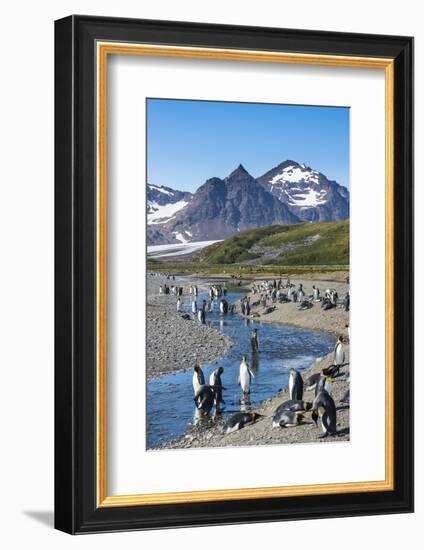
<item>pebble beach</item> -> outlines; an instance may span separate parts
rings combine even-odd
[[[159,295],[158,290],[160,285],[165,283],[172,284],[165,276],[155,275],[149,275],[147,281],[147,381],[151,380],[170,373],[192,369],[195,363],[202,365],[211,363],[223,356],[232,344],[230,339],[215,329],[192,320],[184,319],[176,309],[176,296],[170,295]],[[185,278],[178,278],[177,282],[186,288],[192,281]],[[188,296],[183,296],[183,301],[189,301]],[[196,281],[201,289],[202,282]]]

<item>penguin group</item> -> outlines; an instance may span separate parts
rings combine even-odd
[[[263,281],[252,285],[250,289],[252,295],[258,295],[258,299],[250,302],[250,296],[245,296],[241,301],[241,309],[242,315],[249,317],[257,317],[272,312],[275,308],[275,304],[292,303],[298,303],[298,309],[302,311],[311,309],[318,302],[324,311],[338,307],[342,308],[348,312],[350,308],[350,296],[348,291],[341,300],[336,289],[327,288],[322,296],[320,290],[317,285],[312,285],[312,291],[307,293],[304,287],[303,283],[295,284],[288,277],[285,282],[281,277],[279,280]],[[258,311],[252,312],[251,307],[262,306],[263,310],[260,314]]]
[[[246,295],[237,304],[229,304],[226,298],[227,292],[226,285],[210,285],[208,291],[209,299],[200,301],[198,297],[199,291],[196,285],[189,285],[190,302],[187,306],[193,318],[202,324],[206,324],[206,315],[217,308],[221,317],[238,311],[247,319],[261,315],[252,309],[262,307],[262,315],[272,312],[278,303],[296,302],[299,310],[308,310],[318,303],[325,311],[339,306],[348,312],[350,308],[350,296],[348,291],[340,301],[337,290],[328,287],[322,294],[318,286],[313,284],[311,294],[307,293],[302,283],[295,286],[288,277],[285,282],[281,278],[254,284],[251,288],[251,295]],[[298,369],[289,369],[288,386],[289,399],[278,405],[271,417],[271,425],[275,428],[295,428],[311,420],[319,430],[320,437],[337,436],[337,408],[332,393],[332,381],[339,376],[346,360],[345,343],[348,339],[340,334],[334,347],[332,364],[304,379]],[[250,409],[250,393],[254,391],[255,371],[259,363],[259,350],[260,346],[258,328],[252,328],[250,335],[251,361],[243,354],[238,369],[237,383],[241,391],[240,410],[232,414],[222,425],[222,434],[228,434],[240,430],[249,425],[268,418]],[[225,405],[224,368],[221,366],[212,371],[207,383],[200,364],[196,364],[193,370],[192,381],[195,415],[199,418],[208,417],[214,408],[217,414],[222,412]],[[183,287],[165,284],[159,287],[159,294],[174,294],[177,298],[176,307],[178,313],[183,313]],[[339,402],[349,407],[349,390]]]
[[[332,380],[339,376],[341,367],[345,366],[345,358],[344,337],[340,335],[333,351],[333,364],[310,376],[304,381],[300,372],[294,368],[290,370],[288,387],[289,393],[289,399],[277,407],[272,418],[272,427],[288,428],[297,426],[305,422],[307,414],[311,414],[311,419],[321,431],[320,438],[337,435],[337,410],[335,402],[332,396]],[[341,398],[340,403],[349,405],[349,391]],[[313,392],[313,400],[304,400],[304,392]]]

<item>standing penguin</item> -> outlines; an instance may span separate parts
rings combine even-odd
[[[192,302],[192,313],[195,314],[196,314],[197,310],[197,301],[194,299]]]
[[[227,314],[228,312],[228,303],[225,299],[221,299],[223,300],[220,300],[220,312],[223,314]]]
[[[238,381],[238,383],[241,387],[244,395],[250,394],[250,390],[251,378],[255,376],[250,369],[246,361],[246,357],[242,355],[242,360],[240,366]]]
[[[259,348],[258,333],[257,328],[254,328],[251,333],[251,337],[250,337],[252,352],[257,352]]]
[[[181,312],[181,307],[182,303],[180,298],[178,298],[177,301],[177,312]]]
[[[344,298],[343,303],[344,310],[347,312],[350,310],[350,296],[349,292],[347,292]]]
[[[215,398],[215,394],[213,389],[208,385],[201,385],[195,394],[194,399],[197,409],[201,411],[204,415],[208,415],[213,406]]]
[[[289,395],[291,400],[303,400],[303,380],[301,374],[295,369],[291,369],[289,379]]]
[[[331,394],[332,386],[332,377],[328,375],[324,375],[322,370],[320,376],[320,377],[315,387],[315,398],[321,391],[325,390],[328,394]]]
[[[203,372],[200,366],[201,365],[195,364],[194,369],[192,380],[193,388],[195,396],[200,387],[201,386],[205,384],[205,380]]]
[[[347,336],[349,343],[350,341],[350,328],[349,324],[346,324],[345,327],[347,331]]]
[[[210,376],[209,381],[209,386],[214,386],[215,400],[215,405],[218,409],[221,403],[226,404],[222,398],[222,390],[224,389],[222,385],[221,376],[225,369],[221,366],[213,371]]]
[[[303,285],[301,284],[299,284],[299,288],[297,294],[297,301],[300,302],[302,301],[305,295],[304,291],[303,290]]]
[[[205,324],[206,316],[205,317],[205,312],[203,308],[200,308],[197,313],[198,317],[198,321],[202,323],[203,324]]]
[[[323,390],[314,398],[312,409],[312,419],[317,426],[318,417],[321,422],[321,428],[323,435],[320,437],[326,437],[329,435],[333,435],[337,433],[337,415],[334,401],[327,391]]]
[[[343,365],[345,361],[345,350],[343,341],[343,337],[344,336],[340,335],[334,349],[334,353],[333,364],[339,366]]]

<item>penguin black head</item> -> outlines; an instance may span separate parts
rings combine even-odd
[[[338,339],[340,341],[338,342],[343,342],[344,338],[343,339],[343,335],[340,335]]]
[[[220,375],[224,372],[224,368],[221,366],[220,368],[219,366],[218,373]]]
[[[196,364],[194,367],[194,369],[197,373],[200,369],[200,365]]]

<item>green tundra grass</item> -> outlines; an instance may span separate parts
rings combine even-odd
[[[344,220],[339,222],[319,223],[307,223],[288,225],[275,225],[244,232],[201,250],[193,259],[205,264],[216,265],[242,264],[261,257],[260,249],[269,250],[274,249],[276,256],[271,260],[270,265],[299,266],[338,265],[348,266],[349,262],[349,222]],[[254,244],[256,251],[251,251]]]
[[[274,225],[243,232],[205,248],[189,257],[172,258],[160,260],[148,259],[148,269],[157,270],[164,269],[172,271],[216,273],[236,273],[243,275],[258,273],[302,273],[326,271],[347,271],[349,267],[349,221],[322,223],[307,223],[287,225]]]

